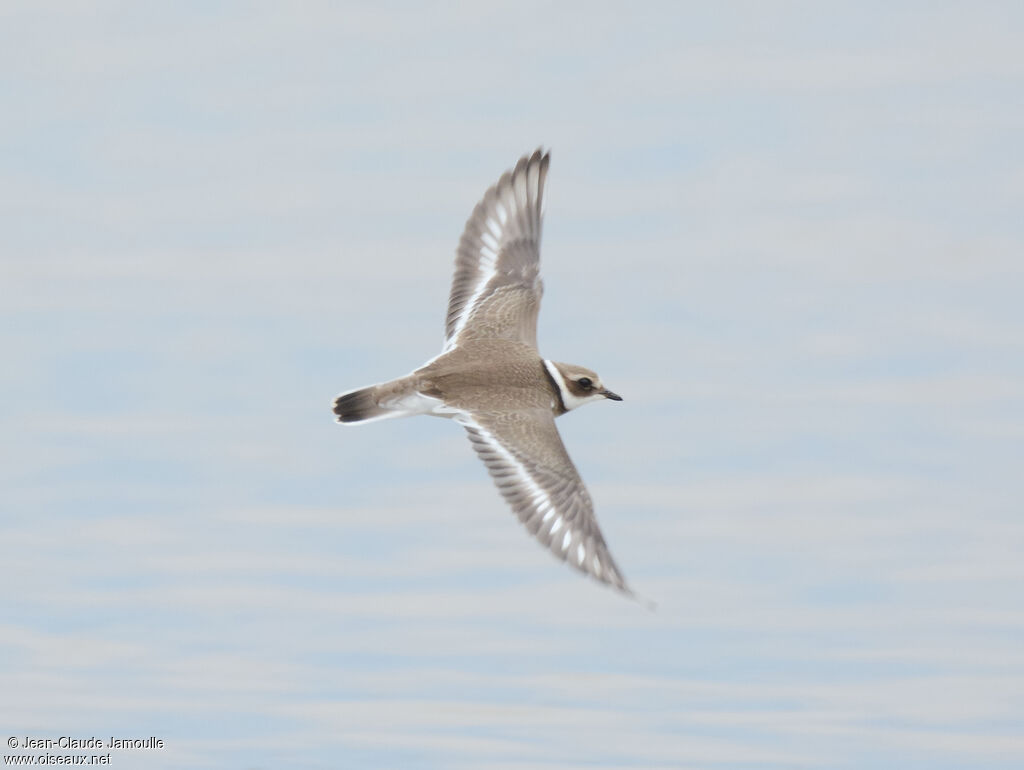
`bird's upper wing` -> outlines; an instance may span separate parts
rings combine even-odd
[[[551,411],[547,409],[482,414],[462,413],[454,418],[463,425],[476,452],[486,465],[500,492],[529,531],[558,557],[577,569],[630,595],[634,595],[609,553],[594,514],[592,501],[558,434]]]
[[[543,194],[550,155],[538,149],[532,155],[523,157],[488,190],[467,222],[457,250],[456,264],[447,313],[445,351],[455,348],[461,340],[476,338],[500,338],[517,340],[536,347],[536,325],[543,285],[539,276],[539,255],[543,208]]]

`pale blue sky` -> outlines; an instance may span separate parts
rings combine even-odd
[[[1024,764],[1024,304],[1024,57],[1019,3],[647,3],[638,11],[611,4],[156,4],[7,2],[0,11],[0,285],[3,289],[0,380],[3,596],[0,618],[0,720],[10,736],[161,736],[165,750],[114,755],[119,768],[718,768],[1016,768]],[[455,424],[425,418],[346,429],[331,422],[330,399],[339,391],[404,373],[438,352],[455,243],[477,198],[520,155],[542,144],[553,150],[543,254],[547,291],[539,325],[542,354],[594,367],[625,402],[589,407],[558,422],[590,490],[610,548],[632,584],[660,603],[653,614],[560,566],[520,530]]]

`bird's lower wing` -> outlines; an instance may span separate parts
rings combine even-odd
[[[549,410],[536,410],[483,414],[460,414],[454,418],[465,427],[473,447],[488,469],[498,489],[528,530],[555,555],[577,569],[628,594],[633,594],[609,552],[594,514],[592,501],[558,434],[553,415]]]

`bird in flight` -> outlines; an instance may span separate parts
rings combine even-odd
[[[544,191],[551,154],[538,150],[522,158],[487,191],[468,219],[458,247],[446,319],[445,342],[441,353],[405,377],[342,393],[333,401],[338,423],[349,425],[402,416],[424,414],[450,418],[462,425],[501,494],[531,534],[556,556],[578,570],[629,595],[635,596],[609,552],[595,517],[592,500],[556,429],[555,418],[589,402],[622,401],[591,369],[541,358],[536,341],[537,318],[543,289],[539,268]]]

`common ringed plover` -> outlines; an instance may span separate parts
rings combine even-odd
[[[577,569],[629,595],[634,596],[608,550],[594,514],[592,500],[564,446],[555,424],[555,418],[589,402],[623,399],[605,386],[593,370],[540,357],[536,341],[537,317],[543,290],[539,269],[544,187],[551,155],[539,150],[522,158],[488,190],[469,217],[458,247],[446,321],[445,346],[440,354],[410,374],[391,381],[342,393],[333,401],[338,423],[353,424],[419,414],[452,418],[465,428],[471,443],[503,496],[527,529],[554,554]]]

